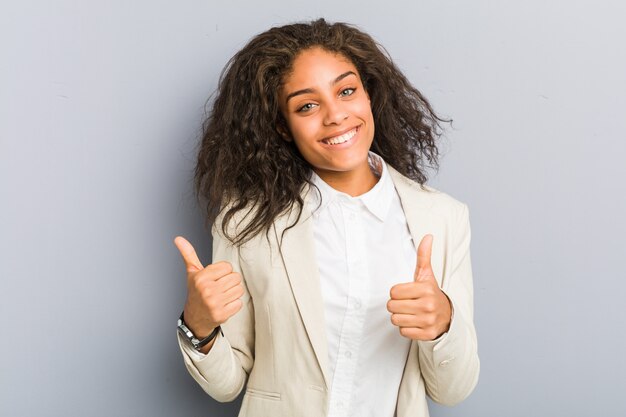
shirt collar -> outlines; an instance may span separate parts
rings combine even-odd
[[[363,204],[371,213],[381,221],[385,220],[393,198],[394,186],[387,168],[386,164],[382,158],[376,154],[370,151],[368,155],[368,162],[375,175],[380,178],[373,188],[360,196],[354,197],[342,192],[336,190],[325,182],[312,170],[311,182],[316,186],[319,191],[313,190],[311,201],[313,205],[314,215],[317,215],[325,209],[327,205],[336,200],[345,200]]]

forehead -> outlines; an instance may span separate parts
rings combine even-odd
[[[302,84],[312,84],[304,87],[311,87],[317,84],[323,84],[327,83],[338,75],[348,71],[352,71],[356,74],[358,74],[354,64],[346,57],[342,54],[326,50],[320,47],[314,47],[302,51],[295,58],[290,71],[286,74],[283,80],[283,86],[286,88],[298,86],[302,86]]]

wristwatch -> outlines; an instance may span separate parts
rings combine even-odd
[[[200,351],[200,349],[210,342],[216,337],[218,333],[221,333],[221,327],[219,326],[214,329],[211,334],[206,337],[202,339],[198,339],[193,333],[187,326],[184,321],[184,311],[178,319],[177,328],[179,332],[184,338],[185,340],[189,341],[196,350]]]

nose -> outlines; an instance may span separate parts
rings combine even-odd
[[[341,124],[344,120],[348,118],[348,113],[343,107],[340,102],[331,102],[326,104],[326,111],[325,116],[323,121],[325,125],[337,125]]]

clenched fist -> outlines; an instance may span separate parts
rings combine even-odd
[[[390,293],[390,299],[387,304],[388,311],[392,313],[391,318],[392,323],[398,327],[402,336],[415,340],[434,340],[447,331],[450,325],[452,308],[448,298],[439,287],[435,279],[431,264],[431,258],[433,235],[426,235],[419,244],[417,252],[417,262],[413,282],[398,284],[392,287]]]
[[[244,294],[244,290],[240,274],[233,271],[230,263],[223,261],[203,267],[192,245],[182,237],[178,236],[173,241],[180,252],[186,265],[188,294],[184,309],[184,319],[186,324],[196,337],[201,339],[207,336],[218,326],[225,322],[242,308],[240,297]],[[201,349],[205,353],[209,351],[213,341]]]

